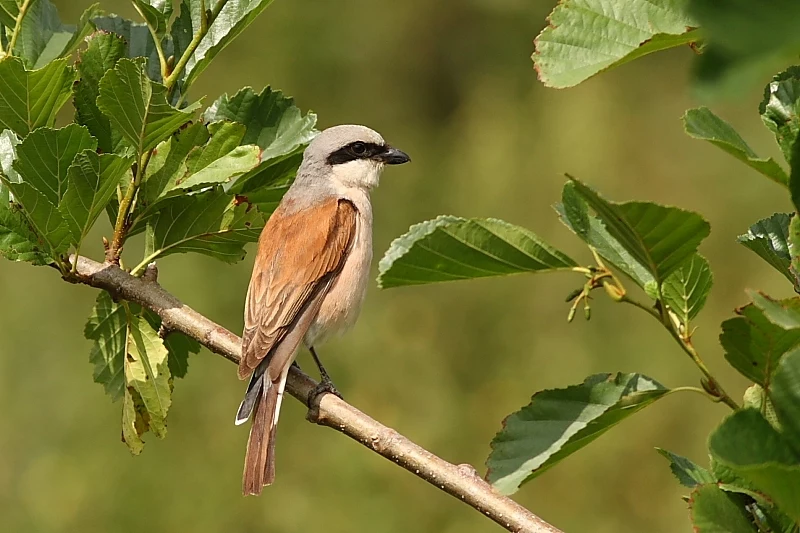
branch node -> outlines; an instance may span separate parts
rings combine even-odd
[[[157,283],[158,279],[158,268],[155,262],[150,262],[146,267],[141,277],[142,280],[151,283]]]

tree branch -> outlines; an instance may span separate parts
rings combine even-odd
[[[308,419],[313,422],[336,429],[370,449],[474,508],[509,531],[531,533],[562,533],[511,499],[498,493],[469,464],[453,465],[414,443],[394,430],[383,425],[332,394],[321,394],[307,403],[308,394],[318,383],[293,366],[290,373],[286,388],[291,395],[309,407]],[[179,331],[197,340],[212,351],[235,363],[239,362],[241,341],[239,337],[182,303],[156,283],[132,276],[115,265],[107,263],[102,264],[87,258],[73,256],[69,259],[77,265],[75,278],[71,280],[105,290],[119,298],[135,302],[157,313],[166,329]]]

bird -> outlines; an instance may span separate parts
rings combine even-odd
[[[287,375],[302,344],[308,348],[320,372],[321,382],[310,397],[324,391],[338,393],[314,349],[327,339],[350,328],[356,320],[365,297],[372,254],[372,233],[373,219],[370,191],[377,186],[385,166],[407,163],[411,159],[406,153],[389,145],[376,131],[361,125],[339,125],[323,130],[306,147],[294,181],[260,233],[257,253],[245,303],[239,379],[251,379],[234,421],[239,425],[252,418],[245,459],[242,487],[243,495],[257,495],[275,480],[275,436]]]

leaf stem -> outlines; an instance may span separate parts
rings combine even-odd
[[[128,228],[128,218],[132,203],[152,155],[152,150],[144,153],[139,162],[133,179],[120,203],[112,241],[106,256],[106,260],[113,263],[118,264],[119,260],[119,256],[127,234]]]
[[[22,22],[29,8],[36,0],[24,0],[23,4],[20,6],[19,13],[17,17],[11,38],[8,45],[7,52],[8,55],[13,55],[13,51],[15,47],[21,27]]]
[[[145,22],[152,37],[159,60],[162,80],[166,79],[168,75],[168,65],[161,40],[158,36],[156,31],[149,22],[144,14],[134,0],[131,1],[134,7]]]

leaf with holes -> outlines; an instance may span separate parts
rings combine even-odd
[[[504,495],[516,492],[520,486],[599,437],[613,426],[667,394],[669,390],[654,380],[641,374],[620,374],[600,374],[588,377],[582,384],[563,389],[547,390],[536,393],[529,404],[510,416],[504,421],[502,430],[496,435],[491,444],[492,451],[487,461],[488,470],[487,480]]]
[[[791,256],[789,250],[789,226],[792,215],[783,213],[776,213],[768,218],[760,220],[751,226],[746,234],[737,237],[737,241],[755,253],[783,275],[798,288],[798,281],[791,268]]]
[[[717,116],[706,107],[687,110],[683,118],[685,133],[694,138],[707,141],[731,155],[780,185],[787,186],[789,181],[786,171],[772,158],[764,159],[759,157],[732,127],[732,126]]]
[[[75,80],[75,72],[68,64],[66,59],[56,60],[38,70],[28,71],[19,58],[7,57],[0,62],[0,130],[9,129],[21,136],[25,136],[33,130],[43,126],[52,126],[59,109],[68,101],[72,85]]]
[[[598,0],[561,0],[548,17],[549,24],[536,38],[533,59],[540,80],[548,87],[563,88],[573,86],[604,70],[623,64],[634,59],[653,52],[697,42],[700,38],[698,32],[691,29],[698,26],[686,12],[687,0],[662,0],[655,2],[644,0],[621,0],[614,4]]]
[[[412,226],[406,234],[394,240],[380,262],[378,284],[384,288],[530,272],[568,270],[577,265],[572,259],[547,245],[533,233],[523,228],[495,219],[467,219],[450,216],[441,216],[435,219]]]
[[[167,101],[167,92],[164,86],[151,81],[145,73],[143,59],[134,60],[123,58],[118,61],[116,67],[105,74],[101,80],[97,104],[100,109],[110,120],[113,126],[119,129],[123,135],[137,150],[140,155],[153,148],[160,142],[166,139],[178,128],[192,119],[194,110],[199,107],[199,102],[181,110],[172,107]]]
[[[684,326],[688,327],[690,320],[694,318],[704,306],[713,282],[713,277],[707,261],[700,254],[694,254],[666,278],[662,287],[663,300],[672,312],[676,314]]]

